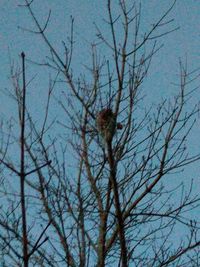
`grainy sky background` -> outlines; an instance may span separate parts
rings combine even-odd
[[[177,26],[181,29],[162,38],[159,42],[165,45],[155,57],[152,63],[149,75],[145,85],[145,90],[147,90],[147,98],[149,102],[157,102],[164,96],[172,96],[177,90],[171,83],[177,81],[179,70],[178,63],[180,58],[188,61],[188,69],[193,70],[200,67],[200,0],[178,0],[173,10],[169,15],[169,19],[174,19],[172,26],[166,27],[166,30]],[[83,64],[89,64],[90,44],[95,38],[96,40],[94,22],[102,28],[106,35],[110,34],[108,26],[103,23],[103,19],[107,18],[106,1],[102,0],[34,0],[34,7],[35,13],[41,22],[44,23],[50,8],[52,13],[47,33],[51,41],[61,54],[63,53],[62,46],[62,40],[65,40],[69,31],[70,19],[71,14],[75,20],[75,47],[73,67],[79,74],[83,69]],[[0,0],[0,53],[1,57],[0,72],[0,89],[11,88],[11,84],[8,79],[10,71],[10,57],[19,67],[21,60],[19,56],[22,51],[24,51],[28,59],[35,60],[42,63],[48,53],[47,47],[38,35],[34,35],[19,28],[35,29],[33,22],[26,9],[17,5],[23,4],[23,0]],[[27,62],[28,80],[37,75],[33,82],[32,82],[28,100],[31,104],[35,119],[39,119],[40,115],[39,105],[43,103],[46,96],[48,86],[49,72],[48,68],[39,68]],[[156,21],[170,5],[174,1],[168,0],[142,0],[142,25],[144,29]],[[8,118],[15,115],[15,107],[12,102],[4,96],[0,96],[0,118]],[[199,122],[197,122],[190,141],[190,151],[199,151],[200,147],[199,142]],[[196,164],[193,168],[189,168],[184,175],[189,179],[194,176],[197,190],[199,190],[199,164]],[[200,100],[200,94],[198,90],[190,105],[194,104]],[[117,10],[113,4],[113,12],[117,14]],[[52,107],[51,113],[53,117],[54,107]],[[114,4],[119,1],[113,1]]]
[[[180,57],[184,62],[187,59],[189,71],[200,67],[200,1],[194,0],[177,0],[172,12],[169,14],[168,19],[175,19],[172,24],[163,28],[164,32],[180,26],[180,29],[159,40],[159,43],[165,45],[153,59],[148,78],[144,84],[144,92],[147,96],[147,103],[159,102],[162,97],[175,95],[177,88],[170,83],[178,81]],[[52,11],[47,34],[50,40],[61,55],[63,55],[63,51],[62,40],[66,41],[69,32],[70,24],[70,16],[73,16],[75,20],[74,26],[75,38],[73,66],[75,75],[86,72],[82,64],[90,64],[91,43],[96,39],[94,22],[102,29],[106,37],[110,35],[109,27],[103,20],[108,18],[106,0],[43,0],[35,0],[33,5],[35,13],[39,20],[44,25],[50,9]],[[25,2],[22,0],[0,0],[0,49],[1,59],[0,72],[1,76],[0,85],[1,89],[8,88],[12,88],[11,84],[8,79],[10,71],[10,58],[16,65],[20,66],[21,60],[19,56],[22,50],[25,52],[27,58],[39,62],[43,62],[48,54],[48,50],[39,35],[34,35],[21,29],[35,30],[35,26],[30,16],[25,8],[21,6]],[[40,115],[40,111],[38,107],[43,105],[46,98],[49,76],[49,68],[39,68],[27,62],[27,71],[28,79],[32,78],[36,75],[30,86],[28,102],[29,100],[36,120]],[[169,7],[174,2],[171,0],[144,0],[135,2],[141,2],[142,11],[141,24],[143,32],[151,26]],[[10,113],[15,114],[13,103],[3,96],[0,97],[0,117],[9,117]],[[196,135],[192,135],[191,149],[200,149],[196,141],[200,131],[196,131]],[[113,5],[113,15],[118,14],[117,5],[118,1],[112,1]],[[193,104],[198,100],[199,93],[196,93]],[[57,111],[55,106],[52,109],[52,115]],[[199,122],[195,125],[199,130]],[[104,49],[100,52],[104,55]]]
[[[175,19],[174,23],[170,26],[165,28],[167,30],[179,26],[181,29],[159,40],[166,46],[155,56],[152,64],[149,82],[149,90],[153,91],[157,96],[171,92],[172,88],[168,85],[177,79],[179,58],[187,59],[189,68],[192,69],[199,67],[200,51],[200,32],[199,28],[200,22],[200,1],[192,0],[178,0],[173,10],[169,15],[169,19]],[[63,53],[61,41],[66,39],[69,32],[70,14],[75,18],[75,38],[74,67],[81,73],[80,65],[84,63],[88,63],[89,53],[91,52],[89,43],[95,40],[95,31],[94,22],[108,35],[110,34],[108,26],[102,20],[107,18],[106,1],[78,0],[69,1],[61,0],[34,0],[34,9],[41,22],[44,23],[50,8],[52,11],[51,18],[47,32],[50,39],[58,50]],[[25,8],[18,6],[23,4],[24,0],[0,0],[0,16],[1,20],[0,27],[0,44],[1,62],[0,69],[1,77],[0,86],[4,88],[9,86],[8,77],[10,69],[9,60],[9,53],[11,58],[16,64],[20,64],[19,56],[22,50],[26,53],[27,58],[42,62],[47,54],[46,47],[39,36],[31,34],[18,28],[35,29],[33,22]],[[156,21],[170,5],[174,1],[168,0],[145,0],[141,1],[142,7],[142,26],[146,29]],[[37,90],[34,91],[36,96],[45,90],[46,82],[48,79],[48,69],[36,69],[30,65],[29,75],[37,74],[41,84],[36,84]],[[117,12],[116,5],[118,1],[113,1],[113,13]],[[7,112],[8,103],[4,103],[4,108]]]

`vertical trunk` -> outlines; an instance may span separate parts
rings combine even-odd
[[[100,217],[101,221],[101,223],[99,231],[99,241],[98,258],[98,262],[97,266],[99,267],[103,267],[105,266],[106,254],[106,240],[107,228],[107,224],[108,216],[110,208],[110,202],[111,190],[112,188],[110,179],[109,178],[107,189],[107,197],[106,201],[105,210],[101,213]]]
[[[25,157],[24,153],[25,149],[25,109],[26,101],[25,103],[26,94],[25,73],[25,55],[22,51],[21,57],[22,56],[23,79],[23,84],[22,101],[19,103],[21,112],[20,113],[21,119],[20,117],[21,123],[21,131],[20,144],[21,148],[20,159],[20,188],[21,206],[22,220],[23,250],[23,261],[24,267],[28,267],[28,248],[27,229],[26,216],[25,195],[25,161],[24,163]]]
[[[99,228],[99,235],[98,244],[99,242],[98,249],[98,261],[97,266],[100,267],[104,267],[105,265],[105,245],[106,231],[107,225],[106,220],[107,220],[105,212],[103,211],[101,215],[100,214],[101,219],[100,217],[101,224]]]
[[[116,168],[114,159],[112,151],[112,142],[109,142],[107,143],[108,147],[108,159],[110,167],[110,180],[111,180],[114,197],[116,213],[117,225],[118,229],[118,233],[120,244],[121,251],[122,267],[128,267],[127,258],[127,251],[125,235],[124,223],[123,216],[121,209],[118,190],[118,185],[116,179]]]

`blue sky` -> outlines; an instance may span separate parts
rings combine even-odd
[[[168,30],[174,27],[181,27],[178,31],[172,33],[159,40],[159,43],[165,45],[153,59],[149,74],[144,88],[148,103],[157,102],[164,96],[170,96],[176,94],[177,89],[171,83],[177,81],[179,72],[179,59],[188,60],[188,68],[192,70],[200,67],[200,32],[199,28],[200,22],[200,2],[195,0],[178,0],[168,19],[174,19],[173,24],[165,29]],[[110,36],[109,27],[102,21],[107,17],[106,0],[99,1],[97,0],[71,0],[67,1],[63,0],[34,0],[34,10],[43,25],[51,8],[51,18],[47,32],[48,36],[61,56],[63,53],[62,40],[66,40],[69,33],[70,16],[74,17],[75,44],[73,65],[76,75],[85,71],[82,65],[90,63],[91,42],[96,41],[94,22],[102,29],[106,36]],[[34,35],[20,28],[23,28],[35,30],[33,22],[25,8],[18,6],[23,4],[24,0],[1,0],[0,5],[0,15],[1,19],[0,28],[0,46],[1,60],[0,71],[1,75],[0,88],[13,88],[8,79],[10,72],[10,58],[14,61],[16,66],[21,64],[20,53],[24,51],[27,58],[39,62],[43,62],[48,54],[48,50],[39,35]],[[27,62],[27,70],[28,80],[37,75],[28,90],[29,98],[35,119],[39,118],[40,114],[39,106],[43,106],[48,88],[49,72],[48,68],[39,68]],[[173,0],[150,0],[152,1],[142,0],[142,16],[141,23],[144,29],[149,28],[163,13],[171,4]],[[13,103],[1,96],[0,116],[7,117],[11,114],[15,114]],[[198,147],[195,145],[196,135],[193,135],[193,141],[191,145],[194,149]],[[117,13],[116,5],[113,5],[113,14]],[[56,107],[52,106],[52,115],[56,112]],[[198,96],[195,95],[194,102],[195,105]]]
[[[193,69],[199,67],[200,51],[199,53],[200,37],[199,25],[200,23],[200,2],[193,0],[178,0],[173,10],[169,16],[170,19],[174,18],[173,26],[179,26],[181,29],[159,40],[166,45],[155,57],[151,69],[151,77],[149,81],[149,86],[154,88],[156,95],[165,93],[170,90],[169,83],[177,79],[178,67],[178,59],[182,57],[183,61],[187,57],[189,68]],[[75,66],[79,66],[87,61],[90,51],[89,43],[95,39],[95,33],[94,22],[101,26],[105,33],[109,34],[108,27],[101,21],[107,16],[106,5],[106,1],[88,0],[72,1],[56,0],[42,0],[44,1],[35,0],[35,11],[38,17],[44,22],[50,8],[52,11],[51,19],[48,30],[48,35],[60,52],[62,46],[61,41],[67,36],[71,14],[75,19],[75,49],[74,58]],[[1,77],[1,88],[9,87],[8,78],[10,69],[9,62],[9,54],[17,65],[20,61],[19,56],[22,50],[26,53],[27,58],[36,59],[41,62],[46,56],[46,47],[40,38],[22,30],[18,27],[23,27],[29,29],[33,29],[33,22],[26,10],[18,5],[23,4],[23,0],[16,1],[6,0],[1,0],[0,5],[0,15],[1,19],[0,28],[0,41],[1,63],[0,69]],[[142,24],[146,27],[154,22],[169,6],[173,1],[156,0],[146,1],[142,2]],[[48,70],[40,69],[40,71],[36,70],[33,66],[30,66],[30,74],[32,75],[41,73],[44,82],[39,84],[36,81],[36,87],[40,87],[35,92],[36,98],[39,90],[41,94],[44,91],[45,83],[48,79]],[[8,102],[3,108],[7,110]]]
[[[178,0],[173,10],[169,16],[169,19],[174,19],[173,27],[181,27],[178,31],[172,33],[159,40],[164,44],[164,48],[154,57],[146,84],[145,89],[150,102],[159,100],[165,95],[169,96],[175,93],[176,89],[170,84],[177,81],[179,71],[178,62],[180,58],[184,61],[187,58],[189,70],[192,70],[200,67],[200,31],[199,27],[200,23],[200,1],[192,0]],[[105,34],[109,36],[109,30],[107,25],[102,21],[107,17],[106,4],[105,0],[100,1],[82,0],[71,0],[67,1],[61,0],[34,0],[34,11],[44,24],[50,8],[52,12],[51,18],[47,32],[50,39],[61,54],[63,53],[62,46],[62,40],[65,40],[69,32],[70,16],[72,15],[75,20],[75,36],[74,69],[78,72],[82,71],[82,64],[90,62],[88,58],[90,54],[90,43],[95,39],[95,31],[94,22],[101,27]],[[1,60],[0,71],[1,75],[0,86],[1,89],[12,87],[8,79],[10,71],[10,57],[19,67],[21,63],[20,54],[23,50],[29,60],[36,60],[42,63],[47,54],[46,46],[38,35],[34,35],[19,28],[34,29],[34,24],[25,8],[18,6],[25,1],[0,0],[0,15],[1,19],[0,28],[0,48]],[[49,75],[49,70],[46,68],[39,68],[27,62],[28,79],[37,75],[33,82],[29,91],[32,101],[43,103],[47,91]],[[142,2],[142,25],[146,28],[158,19],[173,1],[157,0],[145,1]],[[14,107],[10,101],[2,96],[0,102],[1,102],[0,109],[1,116],[7,116],[14,111]],[[33,106],[32,104],[36,119],[40,113]],[[192,146],[197,147],[194,140]],[[118,12],[114,8],[113,13]],[[194,103],[196,102],[197,98],[195,98]],[[195,134],[193,139],[196,140]]]
[[[154,58],[150,70],[144,89],[149,103],[159,102],[163,96],[170,96],[176,93],[176,88],[170,83],[178,81],[179,68],[178,64],[180,57],[184,62],[187,58],[188,64],[188,68],[192,70],[200,67],[200,31],[199,27],[200,23],[200,1],[192,0],[178,0],[168,19],[174,19],[173,25],[165,30],[175,27],[181,27],[178,31],[171,33],[158,41],[165,45]],[[75,20],[75,45],[73,66],[77,73],[83,71],[82,65],[86,63],[90,63],[89,55],[91,50],[90,43],[96,40],[94,22],[109,36],[109,28],[102,20],[107,18],[106,1],[76,0],[71,0],[67,1],[61,0],[34,0],[34,11],[38,17],[44,24],[50,8],[52,11],[51,18],[47,32],[50,39],[62,56],[62,40],[66,39],[69,32],[70,16],[73,16]],[[8,79],[10,71],[10,58],[14,61],[16,66],[21,64],[20,53],[24,51],[28,59],[35,60],[42,63],[48,53],[45,45],[39,35],[34,35],[20,28],[35,29],[33,22],[25,8],[18,6],[24,3],[23,1],[0,0],[0,15],[1,19],[0,28],[0,48],[1,60],[0,71],[1,75],[0,88],[12,88],[11,82]],[[44,105],[48,88],[49,72],[48,68],[39,68],[27,62],[27,78],[30,79],[36,75],[28,91],[28,98],[35,120],[39,120],[41,113],[38,107]],[[171,4],[174,1],[154,0],[149,1],[145,0],[140,2],[142,3],[142,24],[144,29],[156,21]],[[9,118],[11,115],[15,116],[16,112],[14,103],[3,95],[0,97],[0,118]],[[197,142],[199,134],[199,121],[195,126],[194,132],[191,137],[190,146],[191,151],[198,151],[200,147]],[[191,101],[190,105],[194,105],[198,101],[199,92]],[[57,113],[56,105],[52,105],[51,116],[53,116]],[[113,5],[113,14],[118,13],[115,5]],[[196,172],[200,169],[195,164]],[[189,174],[192,169],[188,169]]]
[[[188,61],[188,67],[192,70],[200,67],[200,1],[194,0],[178,0],[168,19],[174,18],[174,27],[181,27],[178,31],[172,33],[159,40],[164,44],[164,48],[156,55],[153,61],[148,78],[145,85],[149,102],[157,102],[164,96],[170,96],[175,93],[176,89],[171,83],[177,81],[179,70],[178,65],[179,57]],[[106,0],[68,0],[35,0],[34,9],[37,16],[44,22],[48,14],[48,10],[52,9],[52,14],[47,34],[60,53],[62,53],[62,40],[66,38],[69,28],[70,18],[71,14],[75,19],[75,50],[73,67],[79,72],[82,70],[82,64],[89,62],[88,57],[90,50],[89,44],[95,39],[95,34],[94,21],[109,35],[108,27],[102,23],[103,18],[107,17],[106,4]],[[45,58],[47,51],[46,46],[38,35],[33,35],[19,28],[34,29],[33,22],[26,10],[18,5],[23,4],[23,0],[0,0],[0,49],[1,59],[0,72],[1,76],[0,85],[1,89],[13,87],[8,79],[10,70],[9,57],[19,66],[21,61],[19,54],[24,51],[28,59],[35,60],[42,62]],[[39,68],[27,62],[28,79],[37,75],[32,83],[28,93],[30,103],[32,103],[32,109],[36,120],[40,118],[39,104],[44,102],[48,88],[49,70],[46,68]],[[169,6],[174,1],[168,0],[142,0],[142,24],[144,28],[156,21]],[[13,102],[4,96],[0,97],[0,118],[14,116],[15,112]],[[191,137],[190,150],[192,151],[200,149],[198,141],[200,128],[198,121]],[[191,172],[191,168],[186,172],[190,177],[199,171],[198,165],[195,165]],[[191,106],[199,100],[199,92],[191,102]],[[54,113],[54,105],[51,111],[52,117]]]

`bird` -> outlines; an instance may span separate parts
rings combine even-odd
[[[102,109],[97,115],[96,122],[98,131],[103,139],[107,142],[111,142],[115,133],[116,133],[116,129],[120,130],[123,129],[123,125],[121,123],[117,123],[116,120],[116,116],[113,112],[111,108],[104,108],[106,109]]]

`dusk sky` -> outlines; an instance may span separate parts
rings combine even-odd
[[[35,26],[32,19],[27,11],[23,6],[24,0],[0,0],[0,49],[1,59],[0,72],[1,76],[0,85],[1,90],[6,88],[11,89],[13,84],[9,81],[10,69],[10,59],[16,66],[21,67],[21,61],[20,54],[24,50],[27,60],[27,80],[34,78],[28,90],[28,99],[34,119],[39,121],[41,115],[41,111],[38,106],[42,107],[47,95],[49,75],[54,73],[47,68],[34,65],[31,61],[43,63],[49,53],[48,49],[39,35],[31,33],[27,30],[36,30]],[[200,1],[196,0],[178,0],[168,17],[169,20],[174,19],[172,23],[162,28],[166,32],[176,28],[177,30],[159,39],[159,45],[164,44],[163,48],[154,56],[147,80],[144,85],[144,93],[149,104],[158,103],[165,97],[172,97],[177,93],[177,88],[172,84],[178,82],[179,76],[179,59],[187,63],[189,72],[199,68],[200,74]],[[104,21],[108,17],[106,6],[106,0],[35,0],[33,5],[35,14],[43,26],[51,8],[51,16],[47,30],[47,36],[59,53],[63,55],[63,51],[62,41],[66,40],[70,30],[70,16],[74,17],[74,33],[75,39],[73,65],[72,65],[75,75],[84,74],[84,65],[90,64],[91,42],[96,41],[94,21],[108,37],[110,32],[108,27]],[[169,7],[175,1],[169,0],[143,0],[135,2],[141,2],[142,14],[142,19],[141,24],[144,31],[150,27]],[[3,93],[0,99],[0,119],[8,119],[16,114],[16,107],[13,102]],[[189,141],[189,152],[199,152],[200,148],[199,140],[200,132],[200,124],[197,119],[193,132]],[[200,167],[198,162],[193,168],[189,167],[184,175],[189,179],[194,178],[197,191],[200,187],[199,176]],[[189,104],[188,108],[191,108],[200,101],[200,88],[195,93]],[[52,118],[60,114],[57,108],[53,105],[50,111]],[[200,79],[197,79],[191,89],[200,84]],[[58,85],[58,90],[62,91],[62,85]],[[117,9],[112,11],[117,14]],[[105,51],[101,50],[102,56]],[[133,2],[129,0],[126,2]]]
[[[188,64],[188,68],[192,70],[199,67],[199,63],[200,53],[199,54],[200,38],[199,26],[200,20],[200,2],[195,0],[178,0],[168,18],[175,20],[172,24],[162,29],[167,31],[180,26],[180,29],[164,37],[159,40],[160,44],[164,44],[164,46],[154,58],[151,66],[148,84],[149,90],[153,91],[157,96],[165,94],[174,90],[170,85],[170,82],[174,82],[177,78],[179,70],[178,64],[180,57],[184,62],[187,58]],[[107,18],[106,1],[91,1],[87,0],[63,1],[44,0],[44,1],[34,0],[34,10],[43,25],[50,9],[52,13],[47,33],[50,39],[61,54],[63,53],[62,41],[66,39],[69,33],[70,15],[75,19],[74,27],[75,35],[74,65],[80,73],[80,65],[87,63],[90,53],[90,43],[96,40],[94,22],[107,34],[109,34],[108,26],[102,20]],[[1,0],[1,4],[0,14],[1,18],[0,31],[0,41],[1,63],[0,69],[1,77],[1,89],[9,86],[8,78],[10,70],[9,57],[14,61],[16,65],[20,63],[19,54],[24,51],[28,59],[37,60],[43,62],[47,54],[47,48],[39,36],[22,30],[21,28],[35,30],[33,22],[26,9],[18,5],[23,5],[24,1]],[[146,29],[154,23],[167,9],[173,1],[156,0],[146,1],[141,1],[142,7],[142,24]],[[34,66],[30,66],[29,76],[32,77],[37,73],[39,82],[38,89],[43,94],[45,85],[44,80],[48,82],[48,69],[35,70]],[[4,110],[7,110],[8,103],[4,103]],[[35,97],[39,94],[37,90]]]
[[[144,94],[146,95],[148,104],[157,103],[165,96],[170,97],[176,94],[177,88],[171,84],[176,83],[179,78],[179,62],[180,58],[185,63],[187,59],[188,70],[191,71],[200,67],[200,32],[199,28],[200,22],[200,2],[195,0],[178,0],[168,17],[169,20],[174,19],[172,23],[163,27],[163,31],[169,31],[179,26],[178,30],[158,40],[158,44],[164,44],[164,47],[154,56],[146,83],[144,85]],[[91,63],[91,45],[96,39],[94,22],[108,37],[110,33],[108,26],[105,22],[107,16],[106,1],[88,1],[90,0],[71,1],[35,0],[33,7],[36,15],[44,26],[49,10],[51,10],[51,16],[48,29],[46,33],[50,40],[61,55],[63,55],[63,51],[62,40],[66,41],[70,31],[70,16],[74,17],[74,35],[75,37],[74,54],[72,67],[75,75],[84,74],[86,73],[83,66]],[[1,0],[1,4],[0,14],[1,18],[0,31],[0,41],[1,63],[0,67],[1,79],[0,83],[1,89],[12,88],[11,82],[9,81],[10,69],[10,59],[15,65],[20,67],[21,63],[20,55],[23,50],[27,59],[41,63],[45,61],[45,59],[48,54],[48,49],[39,35],[31,33],[22,29],[32,30],[36,30],[35,26],[32,19],[23,5],[24,1]],[[27,61],[27,71],[28,79],[34,78],[31,84],[31,88],[28,92],[31,96],[28,101],[33,101],[31,105],[36,120],[40,114],[38,106],[42,106],[45,100],[50,72],[48,68],[39,68]],[[141,23],[143,30],[148,29],[169,7],[174,1],[145,0],[140,2],[142,10]],[[1,116],[6,117],[15,114],[13,103],[1,96]],[[195,137],[199,135],[199,121],[196,124],[196,134],[192,136],[191,150],[199,148]],[[199,93],[198,91],[191,103],[195,105],[198,100]],[[113,13],[118,12],[115,9],[117,5],[113,5]],[[52,114],[56,114],[56,107],[53,107]],[[102,55],[106,51],[101,51]],[[195,86],[200,81],[196,81]],[[34,109],[36,102],[37,108]],[[62,90],[61,86],[58,90]]]

